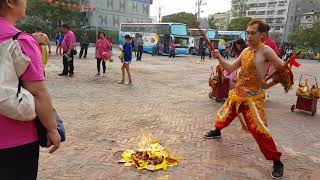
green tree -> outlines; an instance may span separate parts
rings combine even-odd
[[[183,23],[187,25],[189,27],[195,27],[195,23],[197,19],[196,15],[195,15],[191,13],[180,12],[180,13],[173,14],[165,16],[162,18],[162,22],[168,22],[179,23]]]
[[[232,19],[228,27],[228,30],[231,31],[246,31],[246,28],[247,24],[253,19],[250,17],[244,17],[242,18],[238,18]]]
[[[207,19],[207,20],[210,28],[213,29],[217,29],[216,22],[216,21],[213,16],[212,16]]]
[[[29,32],[33,32],[36,26],[42,26],[45,32],[46,32],[50,35],[54,34],[53,32],[58,30],[61,26],[64,23],[68,24],[72,26],[81,26],[81,20],[83,17],[81,13],[77,10],[73,10],[67,7],[59,7],[53,4],[49,4],[44,2],[40,2],[37,0],[28,0],[27,3],[26,17],[28,17],[23,21],[19,22],[17,25],[21,30]],[[64,3],[71,3],[75,4],[78,2],[75,0],[65,0]]]
[[[320,49],[320,43],[319,45],[320,39],[320,23],[316,23],[313,27],[309,29],[299,30],[295,32],[289,34],[288,39],[292,42],[299,46],[302,46],[310,48]]]
[[[246,12],[247,8],[246,4],[246,0],[233,0],[231,1],[232,9],[232,13],[233,17],[238,17],[242,18],[246,16]]]

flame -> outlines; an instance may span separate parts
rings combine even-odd
[[[134,166],[138,169],[140,170],[145,169],[153,171],[158,170],[162,170],[160,169],[167,170],[168,165],[169,166],[174,166],[178,165],[178,159],[173,157],[171,157],[169,150],[161,145],[160,141],[153,139],[151,135],[147,136],[143,135],[139,143],[138,144],[139,149],[137,150],[126,150],[126,151],[122,153],[122,158],[124,159],[118,162],[125,162],[125,166]]]

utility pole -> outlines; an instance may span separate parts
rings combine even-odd
[[[157,1],[159,8],[159,13],[158,11],[159,15],[158,13],[159,19],[159,23],[161,23],[162,9],[162,7],[159,1],[160,0],[157,0]]]
[[[159,23],[161,23],[161,13],[162,9],[160,5],[159,6]]]
[[[206,5],[208,4],[204,1],[206,0],[196,0],[197,14],[197,18],[200,19],[201,17],[201,12],[204,12],[202,11],[201,11],[201,7]]]

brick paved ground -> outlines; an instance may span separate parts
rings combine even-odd
[[[75,78],[58,77],[57,75],[61,70],[61,60],[56,57],[52,57],[47,68],[47,81],[54,103],[55,107],[63,118],[67,131],[67,140],[58,152],[53,155],[48,155],[45,149],[41,149],[39,175],[39,179],[59,179],[63,180],[76,179],[213,179],[221,180],[246,179],[262,180],[270,178],[272,163],[265,161],[251,135],[243,133],[239,128],[239,121],[234,121],[228,128],[223,131],[223,138],[219,140],[204,140],[201,136],[213,126],[215,114],[222,104],[208,98],[209,88],[207,82],[212,62],[207,61],[203,64],[195,64],[196,57],[179,57],[174,61],[164,57],[157,57],[145,56],[142,62],[132,62],[132,71],[134,83],[133,87],[117,84],[121,77],[120,70],[120,64],[117,59],[108,69],[107,77],[95,77],[96,71],[96,66],[91,54],[89,60],[75,60]],[[265,104],[271,130],[278,147],[283,153],[283,159],[285,166],[285,180],[320,179],[320,115],[311,116],[307,113],[299,112],[292,113],[289,108],[296,100],[294,90],[285,96],[282,88],[277,86],[270,91],[271,99]],[[143,133],[151,134],[171,149],[173,155],[179,157],[181,161],[179,167],[172,167],[165,171],[154,172],[138,171],[133,168],[129,168],[117,163],[121,150],[134,147]],[[320,64],[304,61],[301,69],[295,71],[297,75],[303,73],[319,74]]]

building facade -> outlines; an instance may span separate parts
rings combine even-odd
[[[215,25],[217,26],[217,30],[222,31],[226,31],[228,30],[228,26],[230,22],[231,14],[230,10],[225,12],[220,13],[216,13],[210,16],[213,16],[215,21]]]
[[[320,21],[320,16],[319,12],[318,12],[314,11],[316,12],[311,12],[303,13],[301,17],[300,15],[299,25],[299,29],[308,29],[313,27],[315,23]]]
[[[151,22],[150,13],[150,5],[154,2],[151,0],[79,0],[81,5],[87,6],[96,7],[96,9],[92,11],[84,11],[86,18],[84,21],[84,26],[87,26],[91,28],[96,28],[113,31],[119,31],[120,25],[122,23],[142,23]]]
[[[312,11],[317,11],[320,7],[320,0],[311,0],[307,1],[303,0],[232,0],[232,14],[231,18],[244,17],[244,16],[262,20],[269,24],[271,33],[278,33],[282,39],[277,39],[277,41],[287,41],[289,35],[293,30],[299,29],[301,21],[300,20],[303,16],[303,14]]]

